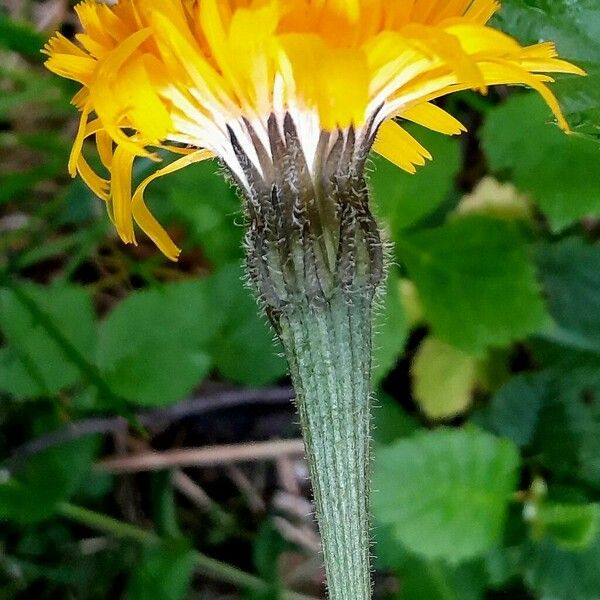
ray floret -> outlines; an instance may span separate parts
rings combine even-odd
[[[538,91],[549,104],[563,130],[569,128],[548,85],[552,81],[547,72],[584,74],[579,68],[558,58],[553,44],[543,43],[527,47],[485,25],[500,5],[494,0],[253,0],[122,0],[112,5],[86,0],[75,7],[83,29],[73,42],[58,34],[46,44],[47,68],[83,85],[73,101],[82,114],[68,167],[72,175],[78,174],[107,205],[121,239],[135,243],[135,221],[171,260],[177,258],[178,250],[144,204],[143,192],[150,181],[199,160],[215,156],[224,162],[246,192],[249,184],[239,162],[239,148],[263,176],[264,163],[273,158],[271,132],[283,134],[285,119],[292,118],[311,174],[316,172],[323,132],[331,133],[329,144],[352,128],[359,145],[372,144],[375,150],[411,174],[432,157],[402,126],[401,118],[453,136],[466,128],[432,102],[455,91],[470,89],[485,91],[490,84],[526,85]],[[138,156],[161,160],[160,150],[181,155],[171,167],[162,167],[135,191],[131,189],[131,168]],[[94,137],[106,174],[92,171],[82,152],[86,139]],[[239,146],[236,152],[231,142],[232,131]]]

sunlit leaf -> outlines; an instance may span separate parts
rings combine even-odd
[[[477,361],[470,355],[444,342],[428,336],[421,345],[412,365],[413,389],[413,396],[425,414],[432,419],[443,419],[455,416],[464,412],[471,404],[477,380]]]

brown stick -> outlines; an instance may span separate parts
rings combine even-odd
[[[276,459],[283,454],[300,455],[304,454],[304,444],[302,439],[292,439],[246,444],[200,448],[178,449],[161,452],[147,452],[125,457],[114,457],[103,460],[96,464],[96,469],[107,472],[116,473],[127,473],[187,467],[212,466],[241,462]]]
[[[225,410],[251,404],[280,405],[287,405],[293,397],[292,388],[280,388],[223,390],[189,399],[170,407],[140,413],[136,415],[137,420],[143,427],[151,427],[157,424],[167,425],[187,417],[196,416],[211,412]],[[122,417],[97,417],[73,422],[25,443],[14,450],[11,458],[3,465],[11,470],[18,467],[29,458],[52,447],[92,434],[106,434],[127,431],[129,426],[127,420]]]

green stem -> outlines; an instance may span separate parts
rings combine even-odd
[[[64,502],[58,505],[58,513],[64,518],[96,530],[102,531],[118,538],[127,539],[146,545],[155,545],[161,543],[161,538],[155,533],[79,506]],[[233,566],[211,558],[195,550],[194,557],[197,568],[204,573],[220,581],[231,584],[244,589],[259,592],[269,592],[272,588],[270,584],[259,578]],[[282,600],[316,600],[311,597],[287,590],[283,590],[280,596]]]
[[[322,542],[330,600],[367,600],[371,599],[369,525],[370,415],[369,398],[371,362],[371,325],[372,311],[370,298],[355,295],[352,299],[337,293],[322,307],[298,305],[280,320],[280,336],[285,348],[297,395],[297,399],[307,451]]]

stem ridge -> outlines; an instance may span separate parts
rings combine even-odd
[[[335,600],[368,600],[371,596],[370,572],[369,515],[370,424],[369,391],[371,320],[371,305],[361,300],[350,304],[340,295],[322,308],[305,307],[296,313],[281,320],[281,337],[288,356],[297,395],[297,403],[304,433],[317,513],[321,533],[330,599]]]

